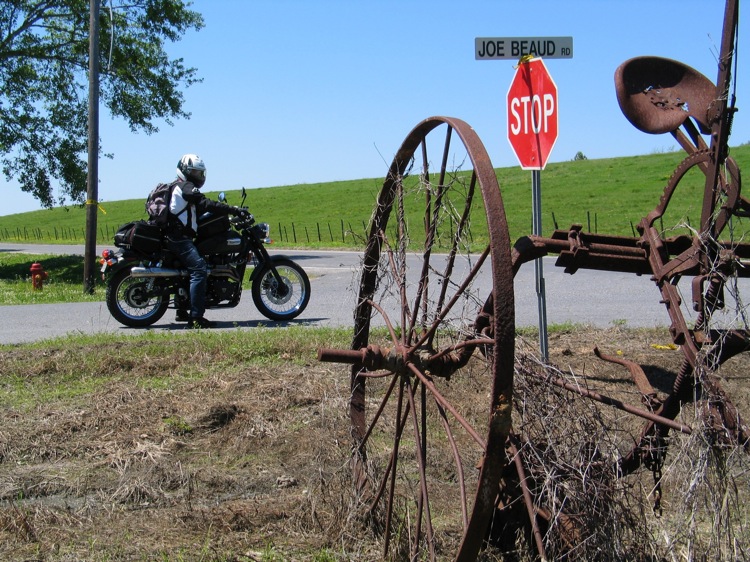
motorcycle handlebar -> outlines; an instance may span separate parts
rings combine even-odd
[[[255,221],[254,216],[245,208],[238,208],[241,212],[234,216],[230,217],[230,223],[238,225],[252,225]]]

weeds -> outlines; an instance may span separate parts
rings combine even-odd
[[[182,334],[146,333],[139,336],[87,335],[17,346],[0,346],[0,558],[7,560],[173,560],[217,562],[382,560],[382,540],[352,493],[349,422],[349,368],[319,363],[314,359],[318,346],[347,347],[351,335],[348,330],[291,328]],[[595,462],[585,462],[591,425],[613,427],[612,438],[632,442],[632,432],[614,432],[621,422],[612,412],[538,385],[518,371],[517,398],[527,397],[519,428],[536,443],[547,442],[549,447],[536,449],[539,463],[530,465],[535,486],[550,500],[566,500],[556,524],[563,525],[565,514],[582,514],[579,529],[591,538],[577,550],[610,554],[616,559],[696,559],[723,560],[748,559],[746,458],[729,451],[712,451],[698,436],[688,439],[675,435],[664,475],[664,516],[657,520],[651,513],[651,474],[647,471],[617,482]],[[615,328],[601,333],[573,327],[550,334],[550,352],[557,359],[590,367],[591,358],[579,351],[581,345],[617,345],[631,360],[655,351],[645,342],[665,338],[666,330],[656,333]],[[747,363],[740,363],[726,371],[728,389],[745,404],[747,393],[743,386]],[[625,388],[617,367],[589,380],[612,389]],[[597,454],[609,458],[609,441],[601,439]],[[464,414],[476,407],[457,398],[456,407]],[[567,545],[550,545],[550,552],[562,552]],[[655,361],[668,361],[671,354],[660,352]],[[519,353],[536,342],[519,342]],[[487,550],[481,560],[499,559]]]

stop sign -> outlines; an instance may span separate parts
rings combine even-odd
[[[558,136],[558,102],[557,88],[540,57],[519,64],[507,94],[508,139],[523,169],[543,170]]]

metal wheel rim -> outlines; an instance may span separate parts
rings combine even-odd
[[[293,311],[298,309],[304,300],[304,287],[301,279],[297,273],[293,269],[284,267],[276,267],[277,270],[287,288],[287,293],[283,296],[278,296],[277,290],[278,284],[271,271],[263,277],[260,294],[262,299],[270,309],[277,311]],[[291,302],[293,305],[286,307],[283,306]],[[297,300],[292,300],[294,296],[298,296]]]
[[[161,301],[162,297],[152,297],[147,299],[139,298],[138,292],[145,292],[145,281],[130,277],[122,282],[118,288],[117,297],[117,305],[123,313],[133,318],[144,318],[149,316],[157,310]]]
[[[474,494],[471,513],[467,514],[461,541],[455,556],[456,560],[473,560],[477,555],[494,506],[498,483],[505,461],[505,443],[510,431],[510,423],[513,378],[514,320],[513,276],[507,223],[495,173],[485,149],[475,132],[463,121],[447,117],[433,117],[422,122],[409,134],[395,157],[383,186],[370,229],[355,317],[355,333],[352,348],[356,350],[364,348],[368,345],[372,307],[370,300],[377,284],[378,268],[382,247],[378,232],[385,229],[393,206],[396,187],[419,147],[425,145],[427,135],[438,126],[445,124],[448,130],[444,147],[445,152],[454,132],[458,135],[471,161],[475,179],[484,202],[489,228],[489,253],[494,293],[501,297],[488,301],[494,321],[491,331],[495,351],[490,358],[492,379],[487,415],[488,426],[485,433],[483,456],[475,490],[468,492]],[[355,444],[362,441],[366,427],[364,412],[366,385],[360,373],[364,366],[356,363],[352,369],[352,397],[350,403],[350,416]],[[360,490],[367,484],[362,458],[355,454],[353,465],[355,482]],[[426,516],[429,529],[429,498],[424,491],[418,495],[426,499],[418,510],[417,517]],[[431,559],[435,558],[434,545],[428,543],[424,552]],[[418,545],[410,556],[421,556]],[[388,546],[391,530],[386,529],[386,543]],[[445,161],[440,168],[442,174],[445,170]],[[399,454],[395,445],[394,455]]]

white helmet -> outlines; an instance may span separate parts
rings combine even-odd
[[[206,178],[206,168],[205,164],[201,158],[194,154],[185,154],[179,161],[177,167],[177,176],[184,181],[189,181],[199,188],[200,188],[204,185]]]

